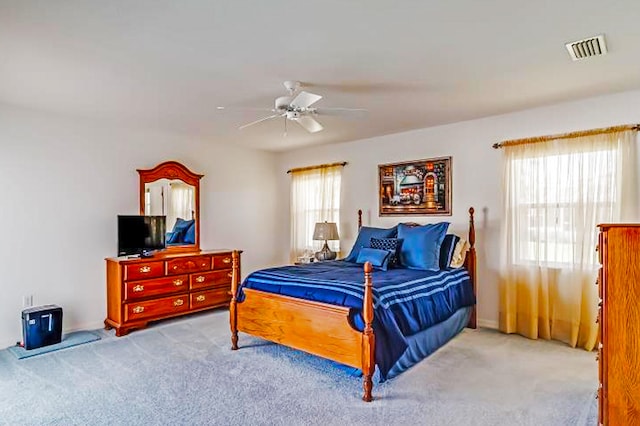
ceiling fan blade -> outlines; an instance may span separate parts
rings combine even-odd
[[[315,94],[302,91],[289,103],[293,107],[302,108],[306,108],[323,98],[322,96]]]
[[[293,119],[310,133],[315,133],[323,130],[323,126],[319,122],[313,118],[308,116],[303,116]]]
[[[352,108],[314,108],[312,112],[317,115],[338,116],[352,118],[365,118],[368,114],[368,110],[364,109]]]
[[[263,107],[235,107],[219,106],[215,108],[219,111],[260,111],[275,112],[275,109],[271,108]]]
[[[280,117],[284,114],[276,114],[266,117],[260,119],[249,123],[239,127],[239,130],[241,130],[248,127],[259,123],[265,121],[276,118]]]

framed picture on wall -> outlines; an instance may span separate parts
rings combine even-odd
[[[392,215],[451,215],[451,157],[435,158],[379,165],[379,215],[383,216]]]

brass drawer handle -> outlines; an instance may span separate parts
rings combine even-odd
[[[144,286],[142,285],[135,285],[132,290],[134,291],[132,292],[142,292],[144,290]]]
[[[175,308],[176,307],[181,306],[185,303],[184,302],[182,299],[178,299],[176,300],[175,300],[173,304]]]
[[[230,278],[234,277],[233,276],[233,274],[234,273],[231,272],[227,273],[227,276]]]
[[[133,313],[138,314],[143,312],[145,308],[142,306],[137,306],[132,309],[132,311]]]
[[[139,271],[141,273],[147,273],[151,271],[151,267],[146,265],[141,267],[140,266]]]
[[[204,295],[200,295],[196,297],[196,301],[198,302],[202,302],[205,301],[206,297]]]
[[[232,263],[231,262],[231,258],[227,257],[223,259],[222,262],[226,264]]]
[[[195,278],[195,281],[199,283],[200,283],[204,282],[206,278],[204,277],[206,276],[199,276]]]
[[[179,286],[183,285],[183,280],[179,279],[177,279],[173,281],[173,283],[175,286]]]
[[[179,269],[178,268],[177,264],[176,266],[175,264],[172,269],[175,270]]]

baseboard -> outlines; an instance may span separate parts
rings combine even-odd
[[[103,320],[98,322],[88,322],[80,324],[75,324],[71,327],[67,328],[63,328],[63,334],[83,330],[85,330],[89,331],[104,328],[104,324]]]
[[[478,322],[478,326],[483,328],[498,329],[499,325],[497,321],[493,320],[482,319],[478,319],[477,324]]]

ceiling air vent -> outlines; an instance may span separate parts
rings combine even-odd
[[[571,57],[574,61],[590,57],[603,55],[607,53],[607,49],[604,37],[604,35],[599,35],[590,38],[568,43],[565,45]]]

